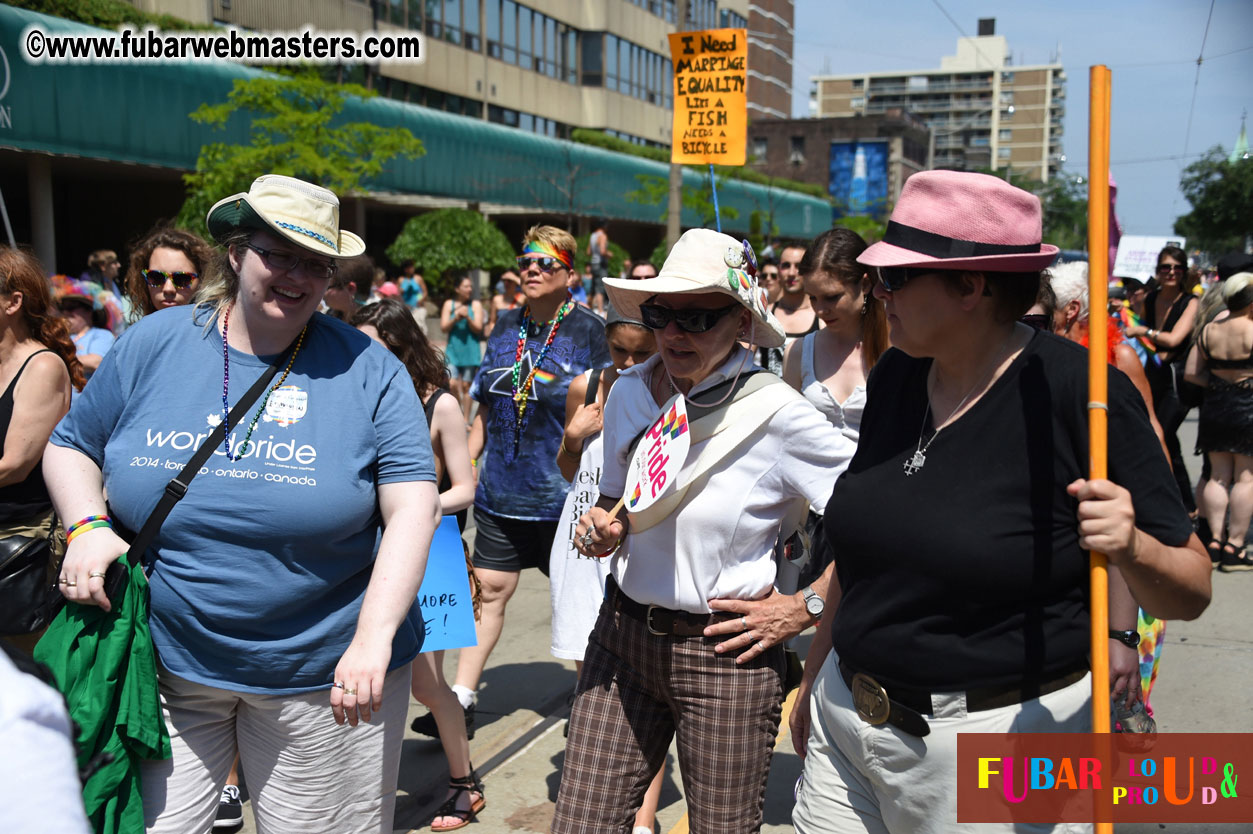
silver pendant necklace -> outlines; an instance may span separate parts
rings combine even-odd
[[[1010,336],[996,353],[997,358],[990,367],[988,373],[977,382],[967,393],[949,415],[949,417],[938,426],[924,445],[923,438],[928,418],[931,412],[930,397],[928,395],[928,402],[920,428],[918,443],[915,451],[903,464],[903,470],[906,476],[911,476],[920,470],[926,464],[926,453],[942,429],[950,421],[958,414],[972,396],[992,375],[1000,363],[1000,356],[1013,337],[1015,331],[1011,329]]]

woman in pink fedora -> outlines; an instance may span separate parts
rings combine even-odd
[[[956,820],[956,745],[959,732],[1085,732],[1090,724],[1088,548],[1106,552],[1148,614],[1188,620],[1202,613],[1210,598],[1209,562],[1188,520],[1137,391],[1122,373],[1111,369],[1109,400],[1110,480],[1088,481],[1086,354],[1075,344],[1016,322],[1032,304],[1057,247],[1041,243],[1041,207],[1037,198],[993,176],[937,170],[909,178],[882,239],[857,259],[878,272],[875,294],[885,305],[892,344],[871,375],[857,453],[827,503],[826,530],[836,557],[837,580],[832,582],[791,722],[795,747],[806,759],[793,820],[798,832],[948,832],[965,830]]]

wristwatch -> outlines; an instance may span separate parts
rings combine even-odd
[[[824,610],[824,599],[813,590],[812,586],[807,586],[802,592],[806,610],[814,617],[820,619]]]
[[[1109,638],[1117,640],[1132,649],[1137,648],[1141,638],[1139,633],[1134,630],[1124,630],[1109,629]]]

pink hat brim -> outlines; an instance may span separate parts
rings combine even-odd
[[[863,265],[879,267],[929,267],[944,271],[1025,272],[1043,270],[1052,264],[1060,251],[1058,247],[1050,244],[1041,244],[1039,252],[978,256],[963,258],[940,258],[926,255],[913,250],[880,241],[869,246],[856,260]]]

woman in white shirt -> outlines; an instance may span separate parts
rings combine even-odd
[[[837,428],[856,443],[865,402],[865,385],[870,369],[888,346],[887,323],[883,305],[872,296],[872,282],[867,270],[855,261],[868,244],[854,232],[840,227],[823,233],[810,244],[800,264],[803,285],[813,308],[825,327],[807,335],[789,345],[784,362],[784,380],[812,403]]]
[[[760,828],[766,779],[781,711],[783,646],[757,638],[744,616],[711,612],[710,599],[755,599],[772,595],[776,569],[773,547],[785,520],[800,519],[808,505],[822,507],[855,448],[802,398],[771,375],[754,371],[752,356],[739,342],[775,348],[783,343],[783,329],[766,308],[751,247],[719,233],[696,228],[682,236],[656,278],[639,281],[605,280],[612,305],[625,316],[643,320],[656,334],[659,354],[620,375],[605,408],[601,498],[575,528],[577,547],[589,557],[613,555],[606,599],[588,646],[571,720],[564,772],[553,825],[556,834],[618,830],[626,827],[675,734],[692,829],[697,831],[750,832]],[[687,402],[691,448],[657,502],[641,512],[610,517],[610,510],[630,489],[626,476],[636,441],[680,393]],[[706,627],[729,620],[738,621],[751,640],[742,663],[714,650],[718,639],[705,636]]]

